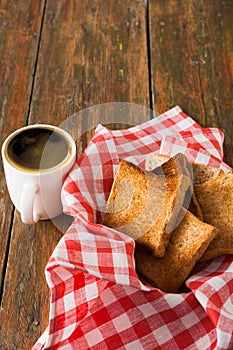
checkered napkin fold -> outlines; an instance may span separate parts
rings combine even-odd
[[[51,293],[49,324],[47,329],[32,349],[60,349],[64,350],[79,349],[133,349],[187,349],[233,349],[233,256],[224,256],[205,263],[199,263],[186,282],[189,292],[178,294],[165,293],[156,288],[143,284],[138,277],[135,270],[134,251],[135,245],[133,239],[113,229],[101,225],[107,200],[118,164],[121,159],[126,159],[144,168],[146,155],[153,152],[171,156],[179,152],[185,153],[189,161],[222,168],[225,172],[231,170],[222,160],[223,154],[223,133],[217,128],[203,128],[183,112],[178,106],[141,125],[124,130],[111,131],[99,124],[93,138],[66,180],[63,190],[64,211],[73,216],[75,220],[56,247],[46,267],[46,277]]]

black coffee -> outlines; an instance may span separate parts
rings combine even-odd
[[[65,138],[59,133],[55,131],[41,127],[37,127],[39,128],[34,128],[23,131],[14,137],[9,143],[7,152],[10,159],[15,163],[21,167],[30,169],[35,170],[52,168],[62,162],[68,155],[69,150],[69,146]]]

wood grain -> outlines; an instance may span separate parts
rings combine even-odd
[[[203,126],[221,127],[225,135],[224,149],[226,162],[233,166],[233,101],[232,97],[233,77],[233,2],[229,0],[224,1],[216,0],[205,1],[201,0],[182,1],[176,0],[150,0],[149,5],[150,27],[150,44],[153,98],[155,110],[162,112],[178,104],[186,113],[193,117]]]
[[[111,1],[107,7],[105,1],[80,1],[62,0],[58,2],[51,1],[46,4],[34,84],[31,88],[31,102],[29,112],[29,124],[41,122],[67,126],[75,139],[78,147],[78,154],[80,154],[90,139],[96,126],[100,121],[118,128],[127,125],[135,125],[135,119],[133,114],[125,116],[123,123],[112,123],[112,119],[106,113],[104,119],[97,113],[84,112],[81,118],[75,118],[75,124],[69,123],[70,117],[81,110],[94,105],[108,102],[123,101],[149,106],[148,69],[145,24],[145,14],[144,1]],[[62,215],[59,219],[60,223],[45,221],[34,226],[22,224],[18,212],[14,216],[4,288],[0,318],[0,349],[30,349],[40,335],[48,325],[49,307],[49,291],[45,280],[44,269],[51,253],[68,225],[67,218]],[[140,123],[149,118],[149,114],[140,114],[136,122]]]
[[[13,131],[26,124],[27,120],[30,103],[30,99],[36,60],[39,37],[44,1],[25,1],[19,6],[17,2],[13,1],[0,1],[0,80],[1,84],[0,89],[0,124],[1,146],[4,139]],[[2,162],[0,168],[0,253],[0,299],[1,299],[5,269],[5,265],[7,261],[7,256],[10,239],[13,214],[13,208],[7,192],[5,179],[3,173]]]
[[[148,112],[129,110],[123,118],[118,118],[118,110],[110,104],[116,102],[126,102],[149,107],[151,87],[155,112],[163,112],[177,104],[187,113],[203,125],[220,127],[225,132],[225,160],[233,166],[233,142],[232,138],[233,122],[232,110],[233,54],[233,5],[231,0],[193,0],[189,1],[173,0],[150,0],[147,27],[144,0],[85,1],[71,0],[50,1],[42,0],[38,1],[26,0],[22,2],[1,0],[0,5],[0,77],[1,81],[0,96],[0,131],[2,140],[10,132],[23,125],[41,122],[64,126],[75,138],[79,156],[90,140],[97,124],[101,123],[113,128],[121,128],[141,123],[149,118]],[[0,251],[0,294],[2,298],[0,312],[0,350],[30,349],[48,324],[49,306],[49,290],[45,280],[44,271],[47,262],[57,243],[71,222],[71,218],[63,215],[52,221],[44,221],[32,226],[23,224],[17,211],[13,211],[1,169],[0,174],[0,208],[1,212]],[[108,103],[103,110],[92,106]],[[146,28],[151,42],[148,48]],[[148,72],[148,49],[151,66]]]
[[[124,6],[120,0],[109,2],[107,7],[105,1],[75,1],[64,0],[58,4],[50,1],[46,10],[45,25],[42,35],[41,49],[39,55],[39,62],[31,112],[32,118],[37,120],[41,118],[59,122],[58,115],[64,119],[81,109],[98,104],[108,102],[130,102],[148,106],[149,101],[148,90],[148,73],[145,22],[145,8],[141,1],[125,1]]]

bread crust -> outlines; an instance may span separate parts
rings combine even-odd
[[[200,260],[204,261],[209,260],[224,254],[233,254],[233,173],[229,172],[195,186],[195,190],[204,215],[204,221],[217,227],[220,231],[219,233],[210,245]]]
[[[179,226],[174,231],[171,237],[166,253],[163,258],[157,258],[137,242],[135,253],[136,265],[138,273],[145,277],[164,292],[176,293],[189,275],[195,264],[200,258],[218,232],[216,228],[201,221],[188,211],[187,210]]]
[[[103,224],[107,226],[115,228],[124,233],[132,237],[153,252],[153,254],[159,257],[164,256],[166,248],[169,242],[170,236],[176,222],[175,221],[182,206],[184,195],[189,183],[187,179],[182,175],[170,175],[164,176],[156,175],[141,169],[132,163],[122,160],[117,171],[107,203]]]
[[[158,168],[165,165],[169,160],[175,158],[176,156],[171,158],[171,157],[164,156],[156,153],[151,153],[146,157],[146,161],[145,168],[148,171],[155,171],[156,173],[156,168]],[[189,210],[201,220],[203,220],[203,214],[200,206],[196,196],[194,188],[193,187],[191,188],[192,192],[187,194],[185,199],[184,208]],[[208,167],[197,164],[197,165],[192,164],[187,162],[186,168],[187,167],[188,168],[192,181],[193,185],[195,183],[196,175],[198,171],[199,166],[206,171]]]
[[[193,181],[194,185],[204,183],[202,182],[208,181],[217,177],[220,175],[224,174],[223,170],[221,169],[201,164],[191,163],[189,164],[192,164],[193,170]],[[145,169],[148,171],[152,171],[157,167],[161,166],[163,163],[167,162],[170,158],[170,157],[162,155],[155,153],[150,153],[146,158],[146,162]]]
[[[193,166],[192,169],[198,169],[194,189],[192,187],[192,180],[190,167],[185,156],[180,154],[168,159],[153,172],[144,170],[133,164],[124,160],[120,162],[107,203],[104,224],[114,228],[134,238],[136,242],[135,256],[137,272],[151,283],[165,292],[176,293],[187,278],[197,261],[205,261],[224,254],[233,254],[233,171],[225,174],[220,171],[216,171],[205,166]],[[196,210],[200,204],[203,221],[188,210],[184,209],[187,194],[193,198],[191,203],[197,201]]]

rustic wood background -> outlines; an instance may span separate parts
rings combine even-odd
[[[233,167],[233,0],[149,0],[146,8],[144,0],[72,0],[49,1],[45,0],[1,0],[0,5],[0,131],[2,142],[9,133],[24,125],[40,122],[58,125],[74,113],[93,105],[109,102],[129,102],[145,106],[161,113],[176,105],[178,105],[203,126],[212,126],[221,128],[225,135],[224,149],[226,162]],[[0,333],[0,350],[29,350],[47,326],[49,309],[49,292],[44,275],[45,266],[53,250],[71,220],[63,215],[56,219],[61,231],[51,221],[39,222],[36,226],[24,225],[21,221],[18,213],[13,207],[9,198],[1,164],[0,173]],[[77,142],[79,155],[87,144],[98,121],[87,116],[79,126],[79,133],[88,130]],[[129,116],[126,124],[132,126],[135,122],[133,116]],[[149,115],[143,116],[136,122],[143,122]]]

